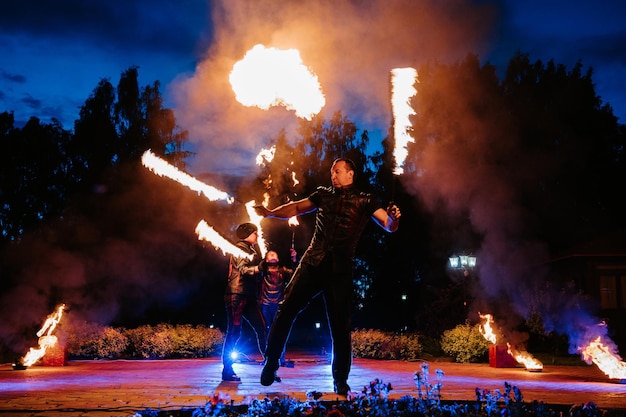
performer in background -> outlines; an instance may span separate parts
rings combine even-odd
[[[280,305],[269,334],[265,365],[262,371],[260,381],[262,385],[269,386],[274,382],[279,360],[295,318],[307,305],[312,298],[321,293],[324,299],[331,333],[333,354],[331,366],[335,393],[346,396],[350,389],[347,382],[352,362],[351,323],[353,286],[352,275],[355,249],[365,227],[370,218],[387,232],[395,232],[398,228],[401,214],[397,205],[391,204],[385,209],[371,194],[358,191],[353,185],[356,174],[355,164],[349,159],[339,158],[334,161],[330,171],[332,187],[320,187],[307,198],[285,204],[271,210],[261,206],[255,207],[257,214],[265,217],[285,219],[316,211],[315,229],[311,242],[287,286],[284,300]]]
[[[275,250],[270,250],[266,253],[265,262],[262,262],[263,267],[261,270],[262,277],[259,301],[268,331],[275,318],[280,302],[283,300],[285,287],[289,279],[293,273],[293,266],[297,261],[297,253],[293,247],[290,247],[291,268],[280,265],[278,254]],[[279,362],[281,367],[292,366],[293,362],[287,362],[285,358],[285,349],[283,349]]]
[[[227,329],[223,346],[222,358],[223,364],[222,381],[241,381],[240,377],[236,374],[233,368],[234,360],[231,355],[236,349],[241,335],[242,325],[244,319],[251,325],[256,335],[259,351],[264,354],[266,343],[267,328],[257,298],[257,292],[260,276],[259,264],[262,260],[258,243],[257,227],[251,223],[243,223],[236,229],[236,236],[240,241],[235,245],[246,253],[253,255],[252,260],[242,257],[230,256],[228,277],[224,299],[227,316]]]

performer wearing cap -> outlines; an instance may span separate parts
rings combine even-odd
[[[258,215],[283,219],[316,211],[315,230],[311,242],[287,286],[285,295],[269,333],[265,365],[260,378],[261,384],[267,386],[272,384],[279,365],[279,360],[295,318],[307,305],[312,298],[321,293],[325,302],[332,338],[333,357],[331,366],[335,393],[345,395],[351,390],[347,382],[351,366],[352,351],[351,342],[351,315],[353,258],[358,241],[370,218],[385,231],[392,232],[397,230],[401,214],[399,208],[392,203],[386,209],[371,194],[358,191],[353,186],[356,171],[354,162],[346,158],[336,159],[331,168],[332,187],[320,187],[307,198],[291,202],[270,210],[262,206],[254,207]]]
[[[236,349],[241,334],[243,318],[252,326],[256,335],[259,350],[263,355],[266,345],[266,325],[257,298],[257,292],[260,276],[259,264],[262,259],[258,242],[257,227],[251,223],[243,223],[236,229],[236,235],[239,241],[236,245],[245,252],[253,255],[251,260],[247,258],[232,256],[230,258],[227,284],[224,298],[227,316],[227,329],[223,347],[222,358],[223,364],[222,381],[241,381],[240,377],[236,374],[233,368],[233,359],[230,354]]]

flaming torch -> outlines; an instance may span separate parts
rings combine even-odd
[[[250,218],[250,222],[256,225],[258,229],[258,244],[262,251],[261,256],[264,257],[265,255],[263,251],[268,249],[265,240],[263,236],[263,231],[261,225],[261,220],[263,220],[263,217],[258,215],[254,209],[254,207],[256,204],[255,200],[252,200],[245,204],[246,210]],[[269,196],[266,192],[265,194],[265,199],[262,205],[267,207]]]
[[[203,220],[201,220],[197,225],[195,231],[198,236],[198,239],[207,241],[213,245],[217,249],[221,250],[224,255],[229,254],[238,257],[252,259],[253,255],[246,253],[223,237]]]
[[[317,76],[304,65],[297,49],[282,50],[275,48],[268,48],[259,44],[248,51],[243,59],[234,64],[229,79],[237,101],[248,107],[254,106],[266,110],[272,106],[282,105],[288,110],[294,110],[298,117],[310,120],[324,107],[325,101]]]
[[[48,349],[56,345],[57,341],[57,337],[52,334],[63,314],[65,308],[65,304],[62,304],[57,307],[56,311],[49,315],[45,321],[41,329],[37,332],[39,348],[30,348],[29,352],[20,360],[20,363],[13,364],[13,369],[24,369],[32,365],[44,356],[47,350]]]
[[[395,166],[393,173],[396,175],[400,175],[404,172],[403,168],[404,162],[408,154],[407,143],[415,143],[410,134],[412,127],[409,117],[416,114],[410,104],[410,100],[417,92],[414,86],[417,80],[417,71],[413,68],[396,68],[391,71],[392,77],[392,95],[391,100],[394,122],[394,132],[395,146],[394,150]]]
[[[222,191],[212,186],[206,184],[200,181],[188,174],[179,170],[164,160],[158,157],[148,149],[142,156],[142,164],[152,171],[156,174],[161,176],[165,176],[199,193],[203,194],[211,201],[223,200],[231,204],[234,202],[234,198]]]

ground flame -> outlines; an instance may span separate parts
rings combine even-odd
[[[479,330],[486,340],[494,344],[497,342],[497,338],[493,330],[492,323],[493,325],[493,315],[489,314],[482,315],[481,313],[478,313],[481,318],[485,320],[485,322],[479,325]]]
[[[610,378],[615,379],[626,379],[626,363],[622,361],[620,356],[607,344],[603,343],[599,335],[595,340],[591,341],[587,346],[578,348],[584,360],[588,363],[593,363]]]
[[[234,202],[234,198],[222,191],[212,186],[206,184],[186,173],[181,171],[156,155],[149,150],[142,155],[142,164],[153,172],[158,175],[167,177],[199,193],[203,194],[211,201],[223,200],[231,204]]]
[[[289,110],[294,110],[297,116],[309,120],[321,110],[326,103],[317,77],[309,68],[304,65],[297,49],[282,50],[275,48],[268,48],[259,44],[248,51],[242,60],[235,63],[229,77],[232,88],[238,101],[245,106],[255,106],[265,110],[272,106],[282,105]]]
[[[44,356],[47,349],[56,345],[57,341],[57,337],[51,334],[52,333],[61,319],[65,308],[65,304],[61,304],[57,308],[55,312],[48,316],[41,329],[36,333],[39,338],[39,348],[30,348],[29,352],[23,357],[21,361],[24,366],[31,366]]]
[[[507,352],[520,364],[524,365],[525,368],[530,371],[535,371],[542,370],[543,366],[542,362],[535,358],[529,353],[525,351],[519,351],[507,342]],[[485,322],[479,325],[479,330],[486,340],[493,344],[497,344],[497,339],[493,316],[490,314],[484,314],[478,313],[479,315]]]
[[[417,71],[413,68],[408,68],[396,68],[391,71],[392,77],[392,95],[391,100],[394,123],[394,133],[395,145],[394,154],[395,162],[394,175],[401,175],[404,171],[403,166],[408,153],[407,144],[415,142],[410,134],[412,127],[410,120],[410,116],[417,114],[410,105],[410,100],[417,92],[414,86],[417,80]]]
[[[252,259],[253,255],[247,253],[242,250],[223,237],[203,220],[201,220],[196,227],[195,232],[198,236],[198,239],[206,241],[212,244],[215,248],[220,250],[225,255],[229,254],[238,257]]]
[[[533,357],[532,355],[527,352],[520,352],[513,347],[507,342],[507,352],[519,363],[525,366],[526,369],[531,370],[542,370],[543,366],[542,362]]]

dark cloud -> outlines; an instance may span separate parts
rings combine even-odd
[[[41,100],[39,100],[29,95],[24,96],[20,101],[31,109],[36,110],[40,109],[42,107],[42,103]]]
[[[25,83],[26,81],[26,77],[22,75],[18,74],[12,74],[5,71],[0,71],[0,74],[2,78],[11,82],[18,83]]]
[[[120,1],[70,0],[59,2],[51,2],[43,0],[28,0],[19,2],[12,2],[3,6],[3,11],[0,15],[0,32],[11,33],[20,36],[29,36],[62,39],[79,39],[83,42],[90,41],[101,47],[113,48],[126,51],[144,48],[174,51],[175,54],[192,53],[204,36],[209,41],[210,27],[207,20],[208,13],[204,2],[188,0],[175,2],[165,0],[145,1]],[[204,27],[206,31],[204,35],[198,32],[198,27]]]

